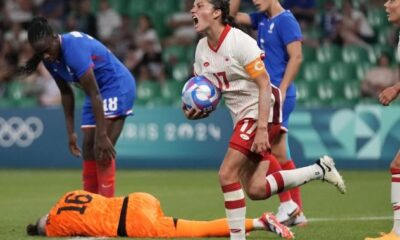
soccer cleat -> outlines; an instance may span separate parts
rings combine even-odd
[[[299,207],[294,201],[291,200],[280,204],[279,208],[278,206],[278,211],[275,216],[280,223],[287,225],[286,223],[290,221],[290,220],[294,220],[294,219],[301,211]]]
[[[322,168],[323,172],[323,176],[322,180],[330,183],[336,186],[343,195],[346,191],[346,187],[344,183],[344,181],[342,177],[339,173],[335,166],[335,164],[332,158],[326,155],[322,157],[315,163],[317,164]]]
[[[287,226],[292,227],[296,226],[301,227],[306,226],[308,224],[308,220],[307,219],[303,213],[304,212],[300,212],[299,214],[290,220],[286,223],[284,224]]]
[[[366,240],[400,240],[400,236],[398,236],[393,232],[389,232],[391,233],[381,233],[382,236],[380,237],[374,238],[370,238],[368,237],[364,239]]]
[[[285,239],[293,239],[294,237],[294,235],[289,228],[279,222],[275,216],[271,213],[267,212],[263,214],[259,219],[262,223],[264,225],[265,229],[272,232]]]

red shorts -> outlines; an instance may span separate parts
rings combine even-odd
[[[257,160],[268,160],[268,157],[271,153],[270,149],[262,154],[258,154],[251,151],[251,147],[253,143],[255,136],[257,128],[256,124],[257,120],[250,118],[246,118],[239,121],[236,125],[233,133],[229,143],[229,147],[241,152],[249,158]],[[274,140],[280,133],[281,124],[275,124],[269,123],[268,127],[269,141],[271,144]]]

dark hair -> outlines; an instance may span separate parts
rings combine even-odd
[[[33,18],[29,25],[28,30],[28,40],[31,45],[37,42],[38,41],[50,36],[54,36],[54,34],[53,30],[46,19],[42,17],[37,17]],[[38,54],[35,53],[27,62],[25,66],[20,67],[17,72],[20,73],[30,74],[34,72],[39,64],[42,60],[42,57]]]
[[[32,224],[29,224],[28,226],[27,224],[26,231],[29,236],[38,236],[39,234],[37,223],[36,225]]]
[[[222,21],[224,25],[228,24],[234,27],[237,27],[237,25],[233,17],[231,16],[230,15],[230,0],[208,0],[214,7],[214,9],[220,9],[222,13]]]

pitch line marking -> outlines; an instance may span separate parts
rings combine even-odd
[[[334,218],[308,218],[308,221],[311,222],[318,222],[335,221],[367,221],[386,220],[392,220],[393,218],[393,216],[372,216],[370,217],[352,217]]]

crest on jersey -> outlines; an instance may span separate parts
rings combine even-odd
[[[273,22],[269,27],[268,33],[272,33],[273,30],[275,25]]]
[[[211,64],[208,62],[204,62],[203,65],[205,67],[207,67]]]

